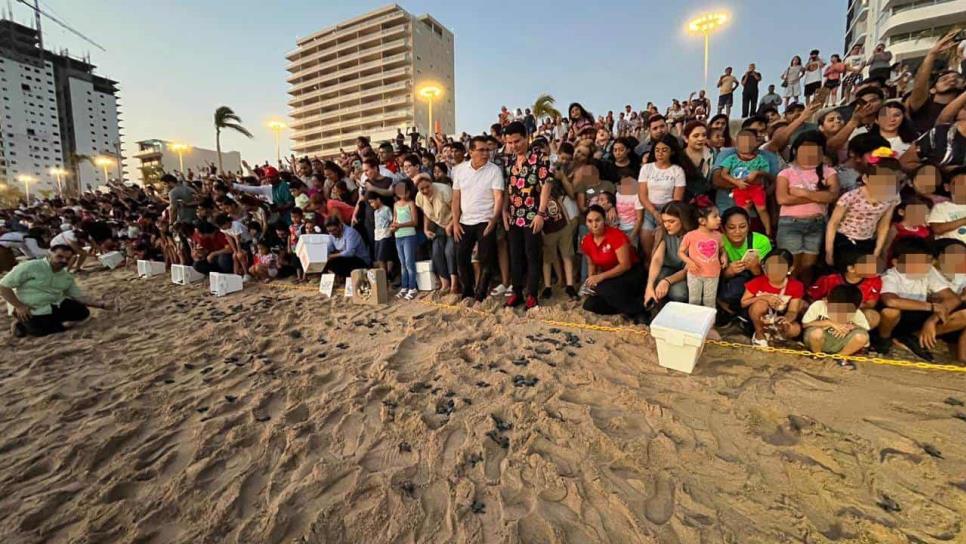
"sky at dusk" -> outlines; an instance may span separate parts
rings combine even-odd
[[[792,56],[818,47],[825,58],[842,50],[847,0],[816,0],[807,3],[770,0],[714,1],[601,0],[593,1],[550,0],[473,2],[424,0],[399,3],[413,14],[429,13],[455,33],[457,131],[480,132],[494,121],[500,106],[526,107],[543,91],[555,95],[560,109],[577,100],[597,115],[631,104],[638,110],[651,100],[663,110],[673,97],[682,98],[702,86],[703,40],[685,33],[688,18],[708,10],[727,10],[733,20],[712,38],[710,77],[712,85],[725,66],[733,65],[738,75],[753,61],[763,75],[763,84],[775,83]],[[220,105],[232,106],[255,136],[254,140],[230,133],[223,135],[223,150],[239,150],[250,163],[274,156],[274,138],[265,125],[272,117],[287,118],[286,53],[295,49],[296,38],[387,4],[381,1],[291,0],[157,0],[149,3],[114,0],[43,0],[40,6],[106,48],[98,50],[45,19],[45,45],[53,49],[67,48],[73,56],[90,55],[100,74],[119,81],[125,151],[129,154],[137,140],[159,138],[214,149],[213,111]],[[31,10],[11,1],[17,22],[31,21]]]

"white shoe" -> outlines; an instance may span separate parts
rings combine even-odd
[[[758,347],[768,347],[769,345],[767,340],[763,338],[758,338],[754,333],[751,339],[751,345]]]
[[[416,289],[411,289],[407,291],[403,298],[406,300],[412,300],[417,296],[418,292]]]
[[[491,290],[490,296],[496,296],[505,295],[510,290],[505,286],[501,284]]]
[[[508,298],[512,296],[513,294],[513,286],[511,285],[510,284],[507,288],[505,294],[504,292],[504,296]]]
[[[396,298],[399,299],[403,299],[406,295],[409,292],[405,289],[400,289],[397,293]]]

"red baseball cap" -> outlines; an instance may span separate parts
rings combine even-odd
[[[264,178],[275,178],[279,177],[279,173],[277,169],[271,166],[266,166],[261,168],[261,176]]]

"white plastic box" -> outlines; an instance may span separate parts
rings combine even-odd
[[[416,274],[417,288],[421,291],[431,291],[436,289],[440,286],[438,280],[432,271],[432,261],[416,261]]]
[[[332,297],[334,287],[335,279],[335,274],[328,273],[330,274],[323,274],[321,275],[319,288],[320,294],[330,298]]]
[[[306,274],[323,272],[327,260],[329,236],[321,234],[308,234],[300,236],[295,249],[295,254],[300,260],[302,267]]]
[[[149,278],[164,275],[166,271],[166,266],[164,262],[141,260],[137,260],[137,273],[139,278]]]
[[[650,330],[656,341],[658,357],[660,366],[690,374],[702,352],[707,336],[715,321],[716,309],[676,302],[668,302],[650,325]]]
[[[109,269],[115,269],[124,262],[124,255],[117,251],[111,251],[100,256],[99,260],[102,265]]]
[[[187,285],[204,279],[204,275],[196,271],[193,267],[184,265],[172,265],[171,270],[171,282],[180,285]]]
[[[209,273],[210,287],[210,292],[215,295],[220,297],[243,289],[243,279],[241,275],[217,273]]]

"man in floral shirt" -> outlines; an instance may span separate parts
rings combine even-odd
[[[504,208],[504,223],[508,233],[513,293],[506,303],[506,307],[514,307],[524,303],[523,293],[524,279],[526,274],[526,309],[537,306],[538,283],[542,272],[542,230],[550,197],[552,174],[549,159],[536,149],[529,146],[526,127],[520,122],[512,122],[504,128],[503,132],[507,153],[504,174],[506,181],[506,204]]]

